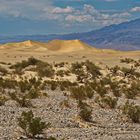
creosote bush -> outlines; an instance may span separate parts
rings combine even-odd
[[[126,103],[123,107],[123,113],[127,115],[132,121],[136,123],[140,122],[140,107],[136,105],[133,103],[126,102]]]
[[[53,76],[55,71],[54,70],[51,64],[50,64],[46,62],[39,62],[36,67],[35,71],[37,71],[39,76],[42,77],[52,77]]]
[[[98,77],[102,75],[100,71],[101,69],[101,68],[97,66],[93,63],[88,60],[83,64],[86,66],[87,70],[92,76],[93,79]]]
[[[79,116],[82,117],[80,118],[87,122],[92,122],[92,109],[89,107],[91,106],[89,106],[85,103],[80,100],[79,99],[78,105],[80,108]]]
[[[42,121],[40,117],[34,117],[34,115],[32,111],[25,112],[23,111],[21,115],[18,119],[18,125],[24,130],[25,134],[28,138],[34,138],[37,136],[35,135],[42,134],[44,129],[48,128],[50,125],[50,123],[46,124],[46,123]]]
[[[31,107],[32,107],[32,105],[29,99],[27,99],[26,95],[20,95],[20,96],[16,94],[18,93],[9,93],[9,95],[11,98],[11,99],[16,101],[20,106],[21,107],[28,107],[26,108]]]
[[[140,106],[136,105],[133,103],[129,103],[129,102],[128,100],[122,108],[122,112],[126,115],[135,123],[139,123],[140,121]]]
[[[15,64],[9,67],[12,69],[20,69],[21,70],[31,65],[35,65],[39,62],[41,61],[39,60],[36,59],[36,58],[30,57],[32,58],[28,58],[28,60],[24,60],[20,62],[18,62]]]
[[[100,101],[100,105],[103,107],[108,107],[112,109],[116,108],[118,99],[117,98],[113,98],[109,96],[105,96],[107,97],[103,97]]]
[[[94,94],[94,90],[89,86],[80,86],[78,87],[72,87],[70,91],[71,91],[71,97],[76,99],[77,100],[83,100],[87,98],[92,98]]]
[[[0,74],[1,72],[3,76],[7,74],[8,72],[6,69],[0,66]]]

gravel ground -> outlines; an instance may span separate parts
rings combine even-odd
[[[46,97],[32,100],[32,104],[34,105],[34,108],[22,108],[18,107],[16,103],[13,101],[7,101],[5,105],[4,106],[0,106],[0,140],[16,140],[20,138],[23,134],[22,130],[18,127],[17,123],[17,119],[23,111],[33,110],[34,115],[37,116],[41,117],[43,121],[51,123],[51,127],[43,132],[46,137],[53,136],[60,140],[63,138],[67,140],[122,140],[140,140],[140,124],[136,124],[129,122],[129,123],[124,121],[122,115],[120,111],[116,109],[102,109],[97,107],[93,107],[92,116],[95,123],[87,123],[82,121],[78,116],[78,110],[76,101],[72,99],[69,99],[69,101],[70,107],[68,108],[61,105],[60,106],[61,102],[67,99],[67,97],[63,95],[63,92],[59,91],[49,91],[47,92],[49,96],[50,97]]]

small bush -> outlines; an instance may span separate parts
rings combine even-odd
[[[106,107],[110,107],[108,108],[114,109],[117,105],[118,98],[117,100],[117,98],[113,98],[109,96],[105,96],[107,97],[103,97],[99,102],[99,104],[100,106],[105,108]]]
[[[79,101],[79,105],[80,109],[79,115],[83,120],[87,122],[91,122],[92,120],[92,111],[90,107],[85,103],[84,103],[81,101]]]
[[[0,66],[0,73],[2,73],[2,75],[6,75],[8,72],[6,69]]]
[[[123,113],[127,115],[134,123],[139,123],[140,121],[140,106],[135,105],[134,103],[129,103],[128,100],[122,108]]]
[[[33,99],[38,98],[39,94],[37,90],[33,89],[32,89],[28,92],[27,96],[29,99]]]
[[[0,106],[4,105],[7,100],[6,97],[2,96],[0,96]]]
[[[87,70],[92,76],[92,78],[96,78],[102,75],[100,71],[101,69],[101,68],[97,66],[93,63],[88,60],[87,60],[84,65],[86,66]]]
[[[28,107],[26,108],[31,107],[32,107],[32,105],[30,101],[30,100],[27,99],[26,95],[19,95],[19,97],[15,94],[17,93],[9,93],[9,95],[11,98],[11,99],[16,101],[20,106],[21,107]]]
[[[133,82],[129,88],[125,88],[124,91],[124,95],[125,93],[126,98],[131,99],[135,99],[139,94],[140,96],[140,83],[138,82]]]
[[[57,139],[51,136],[52,137],[50,137],[45,140],[57,140]]]
[[[40,62],[37,64],[36,71],[37,71],[39,76],[42,77],[52,77],[53,76],[55,71],[54,70],[52,66],[52,65],[49,64],[45,62]]]
[[[79,74],[79,70],[80,72],[83,67],[82,63],[76,62],[77,63],[72,63],[71,70],[71,72],[77,75]]]
[[[41,121],[41,118],[39,117],[34,117],[34,115],[32,111],[26,112],[23,111],[21,115],[18,119],[18,124],[24,131],[27,137],[36,138],[34,137],[38,134],[41,134],[46,127],[47,129],[50,124],[48,123],[47,125],[45,122]]]
[[[9,79],[6,79],[0,78],[0,86],[1,88],[6,89],[6,88],[9,89],[15,89],[17,85],[17,81]]]
[[[92,115],[91,117],[92,111],[87,108],[83,108],[85,109],[81,109],[79,114],[81,118],[85,121],[90,122],[92,121]]]
[[[31,65],[35,65],[41,61],[36,59],[32,57],[30,58],[27,59],[29,60],[23,60],[22,62],[18,62],[14,65],[10,66],[11,69],[16,69],[14,70],[23,71],[21,70]]]
[[[85,90],[83,86],[78,87],[72,88],[71,89],[71,97],[76,99],[77,100],[81,100],[86,99],[86,95]]]

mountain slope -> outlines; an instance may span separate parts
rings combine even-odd
[[[140,19],[139,19],[132,21],[123,23],[118,25],[114,25],[106,27],[97,31],[93,31],[86,34],[85,35],[85,36],[81,38],[83,41],[88,42],[88,43],[96,46],[100,48],[111,48],[121,50],[140,50]]]

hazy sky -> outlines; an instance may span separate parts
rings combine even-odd
[[[140,17],[140,0],[0,0],[0,35],[17,35],[47,34],[60,33],[81,32],[88,31],[103,27],[112,24],[120,23],[126,21],[132,20]]]

